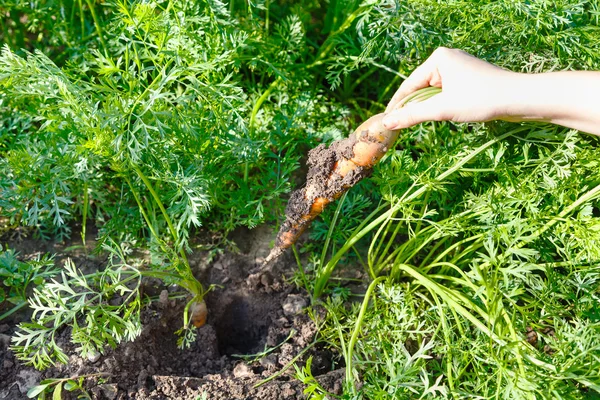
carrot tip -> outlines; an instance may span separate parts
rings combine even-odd
[[[269,264],[273,262],[278,258],[284,253],[285,249],[280,247],[276,246],[271,251],[267,257],[264,261],[261,267],[261,269],[265,267]]]

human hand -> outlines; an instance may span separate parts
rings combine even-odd
[[[386,110],[387,115],[382,122],[387,129],[403,129],[427,121],[481,122],[496,119],[510,119],[508,108],[516,89],[517,73],[508,71],[476,58],[461,50],[440,47],[403,82],[389,103]],[[422,102],[414,102],[399,108],[401,100],[414,91],[429,86],[442,87],[442,92]]]

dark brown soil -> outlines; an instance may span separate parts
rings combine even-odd
[[[183,301],[166,300],[153,303],[142,310],[143,329],[141,336],[133,342],[122,344],[93,359],[82,359],[68,341],[69,333],[65,330],[59,339],[70,356],[69,363],[40,372],[20,364],[8,348],[10,337],[14,332],[16,323],[27,318],[26,311],[10,321],[0,321],[0,399],[25,399],[28,388],[47,378],[61,378],[106,372],[106,376],[86,379],[86,389],[93,399],[197,399],[205,395],[209,399],[301,399],[304,386],[293,378],[294,367],[290,368],[275,379],[255,388],[257,383],[289,366],[291,360],[305,349],[311,347],[299,360],[301,364],[309,356],[313,356],[313,373],[326,388],[335,393],[341,390],[342,371],[333,369],[332,354],[312,344],[316,333],[315,325],[302,310],[308,303],[307,295],[285,281],[295,267],[285,257],[265,272],[258,269],[268,252],[273,233],[270,227],[262,227],[251,231],[240,231],[234,237],[240,250],[239,254],[225,253],[208,262],[208,253],[196,252],[190,256],[190,263],[203,283],[221,285],[206,297],[209,312],[208,323],[198,330],[198,337],[189,350],[177,349],[175,332],[181,325]],[[68,257],[88,270],[101,267],[105,260],[102,256],[90,256],[83,247],[75,250],[66,245],[17,237],[8,244],[20,251],[22,259],[32,257],[39,252],[56,252],[58,264]],[[251,355],[282,344],[264,357],[245,360],[239,355]],[[149,283],[148,291],[155,292],[178,290],[173,287],[161,287]]]

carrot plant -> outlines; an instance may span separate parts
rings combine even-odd
[[[116,346],[119,342],[133,340],[141,333],[140,314],[141,300],[139,292],[142,276],[146,274],[165,279],[159,271],[142,271],[134,265],[127,264],[124,246],[114,244],[109,250],[113,253],[109,263],[103,271],[85,275],[79,270],[71,260],[66,261],[60,279],[53,279],[41,288],[36,288],[29,302],[33,312],[31,322],[22,322],[12,341],[12,349],[21,361],[38,369],[43,369],[57,362],[68,363],[68,357],[57,340],[57,333],[66,326],[71,326],[71,342],[76,345],[80,354],[85,357],[92,357],[104,351],[106,345]],[[117,304],[111,304],[110,300],[118,300]]]
[[[344,115],[344,107],[323,97],[322,87],[313,88],[309,72],[302,68],[312,57],[301,18],[287,8],[264,19],[262,8],[238,8],[217,2],[192,3],[173,1],[166,4],[116,1],[107,3],[57,3],[72,12],[52,15],[55,5],[44,6],[16,4],[9,14],[19,16],[18,22],[5,19],[4,34],[10,44],[27,46],[30,51],[5,45],[0,56],[0,113],[2,120],[0,157],[0,213],[10,227],[23,226],[36,236],[62,240],[72,235],[73,226],[79,226],[83,238],[89,223],[99,228],[99,243],[105,249],[133,245],[151,249],[152,263],[138,270],[108,265],[105,270],[85,277],[71,264],[62,279],[36,294],[29,304],[36,311],[32,325],[24,325],[13,346],[20,356],[37,367],[47,366],[51,359],[66,359],[51,339],[62,325],[77,327],[84,314],[92,316],[82,352],[102,351],[102,345],[133,339],[139,331],[135,322],[139,311],[138,277],[150,276],[177,284],[189,292],[180,344],[187,345],[194,339],[194,328],[206,322],[206,306],[201,302],[207,290],[196,278],[188,262],[191,235],[200,225],[217,233],[222,239],[237,226],[254,226],[279,215],[280,196],[289,190],[291,174],[307,145],[339,132],[348,122],[329,114]],[[115,330],[95,330],[105,318],[103,312],[91,313],[87,307],[100,307],[112,298],[115,286],[129,293],[120,309],[110,309],[115,319]],[[64,308],[48,313],[43,311],[70,292],[78,293],[77,309]],[[20,24],[45,33],[37,38],[12,36]],[[78,47],[55,48],[79,40]],[[48,32],[61,32],[59,39],[49,38]],[[106,280],[110,276],[111,284],[96,284]]]
[[[355,398],[593,398],[600,389],[597,306],[600,286],[596,275],[600,252],[597,230],[600,183],[597,167],[597,138],[565,129],[533,124],[454,125],[430,122],[401,133],[395,149],[374,170],[377,195],[351,193],[347,194],[382,200],[369,208],[352,211],[343,203],[328,212],[327,222],[341,226],[316,227],[328,247],[302,266],[301,280],[328,312],[320,335],[343,356],[346,373],[344,397]],[[373,114],[403,79],[438,46],[458,47],[514,71],[537,72],[560,69],[599,69],[598,46],[598,6],[593,2],[453,2],[424,1],[352,3],[339,1],[331,12],[339,22],[352,17],[358,22],[335,38],[338,50],[331,56],[328,80],[344,94],[361,92],[374,102],[369,103]],[[348,307],[340,293],[338,270],[350,261],[362,266],[370,282],[358,303]],[[317,384],[307,369],[297,372],[314,398],[333,397]],[[376,90],[367,83],[389,71],[389,86]],[[355,228],[350,234],[346,214]]]
[[[210,229],[224,244],[233,228],[281,220],[285,195],[298,184],[293,175],[308,149],[347,137],[352,129],[385,109],[385,104],[402,80],[439,45],[460,48],[514,71],[535,72],[563,69],[600,69],[598,4],[594,1],[362,1],[352,0],[267,2],[62,0],[50,2],[3,1],[0,33],[4,46],[0,59],[0,215],[7,231],[14,228],[41,237],[62,239],[98,228],[99,244],[113,257],[100,271],[85,274],[68,262],[60,278],[37,288],[29,302],[35,317],[16,334],[12,345],[22,359],[40,368],[67,357],[54,338],[63,326],[70,325],[76,345],[87,356],[139,333],[139,283],[147,276],[179,285],[189,292],[180,345],[193,341],[193,323],[203,323],[202,297],[206,291],[187,260],[197,228]],[[320,336],[343,356],[347,367],[343,396],[351,398],[584,398],[598,390],[598,263],[599,259],[597,139],[564,129],[531,124],[454,125],[435,122],[404,131],[375,169],[371,180],[356,186],[314,222],[311,237],[322,242],[293,249],[302,268],[299,279],[328,310]],[[369,280],[366,295],[355,305],[343,302],[356,298],[336,275],[341,265],[360,264]],[[310,374],[310,366],[296,369],[315,398],[330,397]],[[150,249],[151,262],[135,263],[129,249]],[[310,265],[302,265],[301,252],[309,252]]]
[[[386,202],[358,227],[341,249],[315,274],[315,297],[320,296],[338,261],[362,237],[373,231],[365,267],[373,280],[359,309],[345,309],[334,297],[327,303],[329,327],[322,332],[345,356],[347,391],[366,398],[433,395],[492,396],[500,394],[512,398],[584,398],[589,391],[599,391],[597,332],[596,312],[598,287],[596,262],[600,257],[594,212],[600,200],[600,182],[593,160],[597,155],[596,140],[553,127],[532,131],[526,126],[489,139],[481,129],[475,134],[463,131],[461,139],[445,127],[423,138],[422,148],[428,150],[416,161],[408,155],[410,148],[398,152],[380,173]],[[373,360],[376,343],[384,347]],[[358,392],[354,383],[359,379],[364,383]],[[577,362],[565,357],[568,348]],[[429,140],[440,146],[426,146]]]
[[[0,248],[0,320],[7,318],[14,313],[27,306],[28,292],[34,286],[41,286],[45,280],[57,275],[61,270],[55,266],[52,258],[48,256],[39,256],[35,259],[25,262],[18,260],[18,253],[10,249],[4,250]]]

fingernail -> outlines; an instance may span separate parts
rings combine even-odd
[[[385,128],[388,129],[394,129],[397,124],[397,120],[391,117],[387,116],[386,118],[385,116],[382,122]]]

